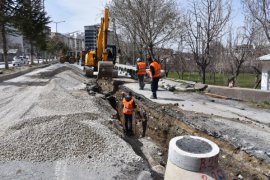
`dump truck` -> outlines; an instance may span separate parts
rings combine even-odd
[[[117,71],[113,69],[116,58],[116,46],[114,45],[108,45],[107,42],[108,37],[109,15],[109,11],[108,7],[106,7],[104,12],[104,16],[105,17],[101,18],[101,22],[98,30],[98,34],[96,42],[96,50],[94,51],[88,51],[85,56],[84,70],[87,77],[93,77],[95,71],[96,72],[97,70],[97,77],[99,78],[106,77],[111,78],[117,76]]]

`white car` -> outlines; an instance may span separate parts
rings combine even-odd
[[[16,56],[14,57],[12,62],[13,66],[19,66],[29,64],[29,59],[25,56],[17,56],[19,57]]]

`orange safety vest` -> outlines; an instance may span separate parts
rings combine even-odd
[[[137,63],[138,67],[138,70],[137,75],[145,75],[146,73],[146,63],[144,62],[139,62]]]
[[[153,77],[153,78],[160,77],[161,72],[161,68],[160,64],[155,61],[154,61],[149,65],[152,66],[154,68],[155,72],[154,76]],[[150,70],[151,72],[151,67]]]
[[[132,115],[133,113],[134,108],[133,105],[134,100],[132,98],[130,101],[126,101],[125,97],[122,102],[123,102],[124,107],[123,110],[123,114]]]

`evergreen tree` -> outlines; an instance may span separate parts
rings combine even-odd
[[[14,15],[16,8],[16,2],[13,0],[1,0],[0,3],[0,29],[2,41],[3,57],[5,64],[5,69],[7,69],[9,68],[8,64],[7,53],[8,50],[7,45],[7,35],[10,34],[15,34],[16,32],[12,26],[12,25],[14,21]]]
[[[49,22],[49,18],[43,8],[42,4],[42,0],[18,0],[18,10],[16,14],[17,19],[16,20],[16,27],[21,31],[23,35],[29,42],[30,46],[31,64],[33,64],[33,62],[34,46],[40,48],[45,49],[46,41],[46,26]]]

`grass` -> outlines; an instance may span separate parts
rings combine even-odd
[[[253,88],[253,87],[255,83],[256,76],[255,74],[247,73],[241,73],[238,77],[236,81],[236,86],[239,87],[249,88]],[[215,75],[215,80],[213,74],[209,73],[206,73],[206,84],[217,85],[222,86],[226,86],[226,83],[228,76],[227,74],[217,73]],[[200,78],[198,72],[188,73],[190,72],[185,72],[182,80],[186,80],[191,81],[200,82]],[[175,72],[170,72],[168,76],[169,78],[180,79],[177,73]]]
[[[0,69],[1,72],[2,70],[3,74],[9,74],[15,72],[15,71],[14,67],[9,67],[9,69],[4,69],[6,68]]]
[[[251,105],[252,106],[266,109],[270,109],[270,102],[269,101],[265,101],[263,102],[252,102],[250,103]]]

